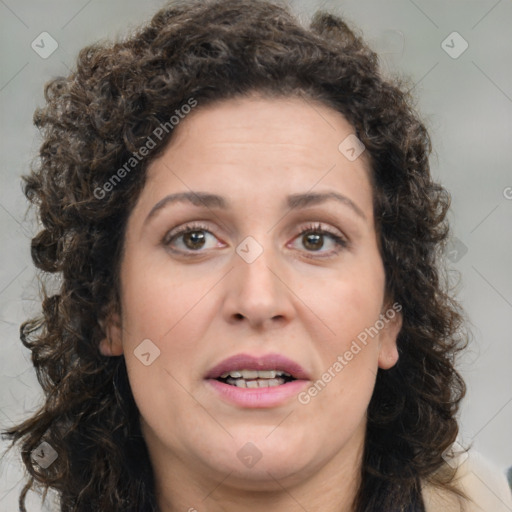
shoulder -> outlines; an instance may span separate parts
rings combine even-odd
[[[468,500],[463,499],[448,491],[439,489],[426,482],[423,487],[423,496],[425,504],[426,512],[474,512],[512,512],[512,494],[504,474],[481,455],[477,452],[471,450],[468,454],[464,454],[457,459],[453,458],[449,464],[456,468],[456,473],[452,484],[467,496]]]

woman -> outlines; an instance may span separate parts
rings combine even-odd
[[[322,510],[339,512],[477,510],[479,498],[461,484],[456,462],[445,454],[457,437],[456,412],[466,389],[452,362],[465,341],[460,308],[443,287],[438,259],[448,232],[445,216],[450,201],[445,190],[431,179],[428,163],[430,140],[402,88],[381,78],[376,57],[339,18],[319,13],[306,30],[285,9],[266,2],[223,0],[214,3],[188,2],[163,9],[133,37],[117,44],[92,46],[81,51],[75,73],[46,85],[47,106],[37,111],[34,121],[44,134],[40,163],[25,180],[25,194],[37,207],[44,227],[32,242],[32,257],[38,269],[61,276],[60,288],[43,300],[43,315],[22,325],[22,341],[30,350],[47,401],[37,414],[7,432],[22,448],[23,459],[31,475],[20,501],[35,483],[58,490],[62,511]]]

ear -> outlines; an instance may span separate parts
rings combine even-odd
[[[100,321],[100,324],[105,334],[104,338],[100,340],[99,345],[100,353],[105,356],[119,356],[123,354],[122,334],[121,319],[119,313],[112,313],[109,317],[106,322]]]
[[[395,302],[392,306],[388,307],[382,311],[381,318],[384,326],[379,333],[379,351],[378,364],[379,368],[387,370],[393,367],[397,362],[399,358],[397,343],[398,335],[402,326],[403,318],[401,312],[402,307],[399,303]]]

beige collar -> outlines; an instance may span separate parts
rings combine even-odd
[[[512,512],[512,494],[504,474],[475,451],[469,453],[469,458],[465,453],[458,462],[454,483],[456,487],[464,492],[469,499],[465,500],[450,492],[436,488],[431,484],[425,484],[423,488],[423,496],[427,512]]]

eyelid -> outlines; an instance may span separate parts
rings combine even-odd
[[[172,252],[176,254],[191,256],[199,256],[207,252],[206,250],[199,251],[176,249],[171,247],[171,242],[187,233],[197,231],[203,231],[208,233],[215,237],[218,241],[218,237],[214,234],[213,230],[202,221],[191,221],[172,229],[166,233],[162,239],[161,243]]]
[[[310,231],[333,235],[333,236],[338,237],[348,242],[348,239],[341,230],[337,229],[325,224],[320,221],[317,221],[308,223],[300,228],[299,235]]]
[[[311,222],[300,227],[298,232],[286,246],[294,252],[299,253],[301,257],[316,261],[327,260],[338,256],[341,251],[350,248],[350,242],[344,234],[329,226],[325,226],[319,222]],[[166,233],[161,242],[164,247],[175,255],[191,258],[199,258],[208,254],[214,249],[219,248],[218,243],[215,247],[204,249],[201,247],[197,250],[185,248],[186,249],[178,249],[173,247],[171,242],[179,238],[188,233],[196,231],[203,231],[218,239],[213,230],[201,221],[191,221],[175,228]],[[330,238],[334,244],[334,248],[324,251],[323,247],[318,250],[297,249],[289,246],[297,241],[306,233],[317,233]]]
[[[329,251],[300,251],[305,253],[306,257],[318,259],[332,257],[338,255],[341,250],[350,248],[351,246],[350,240],[340,231],[329,226],[325,226],[319,221],[315,222],[312,222],[300,228],[300,232],[293,238],[292,243],[306,233],[318,233],[324,236],[329,236],[334,242],[336,246],[335,248]]]
[[[190,221],[171,229],[172,230],[167,231],[163,238],[163,242],[167,242],[171,239],[178,235],[192,231],[205,231],[213,234],[211,228],[201,221]]]

